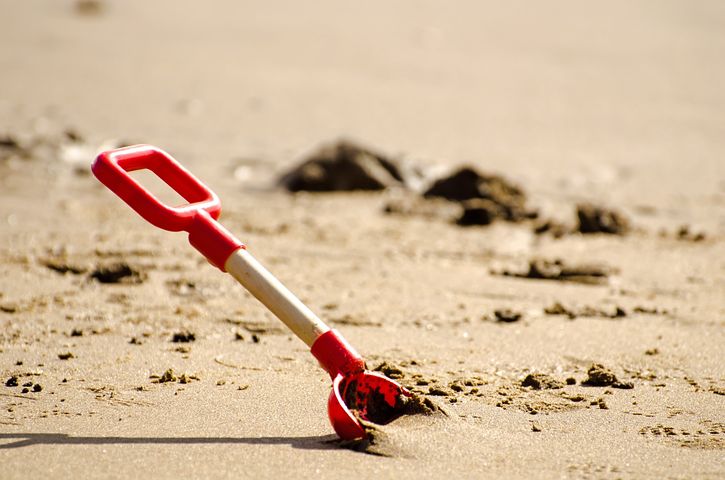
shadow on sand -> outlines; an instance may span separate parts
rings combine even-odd
[[[338,448],[338,438],[334,435],[302,437],[119,437],[71,436],[66,434],[44,433],[0,433],[0,449],[9,449],[25,447],[36,445],[97,445],[120,444],[130,445],[139,444],[150,445],[179,444],[183,445],[214,444],[280,445],[289,445],[296,449],[319,450],[329,450]],[[3,442],[7,440],[12,440],[8,443]]]

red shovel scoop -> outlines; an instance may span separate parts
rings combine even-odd
[[[388,423],[402,414],[402,408],[411,393],[397,383],[380,374],[367,371],[363,359],[336,330],[332,330],[325,324],[252,256],[241,242],[216,221],[221,211],[221,202],[213,192],[165,152],[153,146],[139,145],[102,152],[91,166],[96,177],[150,223],[165,230],[189,232],[189,242],[219,269],[230,274],[259,300],[311,348],[311,352],[333,379],[333,387],[328,402],[328,415],[335,432],[343,439],[349,440],[366,437],[360,419],[380,424]],[[186,200],[188,204],[174,207],[165,205],[127,173],[148,168]]]

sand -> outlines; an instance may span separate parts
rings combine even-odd
[[[462,478],[723,478],[725,439],[724,299],[725,283],[725,117],[725,9],[721,2],[515,2],[504,7],[492,2],[377,2],[362,4],[284,2],[181,5],[172,1],[14,2],[3,0],[0,58],[0,478],[426,478],[453,475]],[[147,142],[167,150],[213,188],[223,201],[222,222],[248,245],[249,250],[328,323],[341,331],[369,362],[441,408],[444,413],[408,416],[374,429],[364,449],[337,441],[325,415],[330,382],[304,346],[231,278],[206,263],[181,234],[160,231],[147,223],[90,176],[89,165],[99,148]],[[324,145],[342,138],[416,167],[419,183],[372,192],[289,193],[275,186],[278,177]],[[487,225],[458,225],[462,205],[420,196],[433,180],[465,166],[516,184],[540,218],[512,222],[496,217]],[[577,232],[577,206],[612,209],[628,221],[623,234]],[[607,272],[593,281],[576,281],[589,264]],[[533,261],[553,279],[527,274]],[[595,363],[598,381],[583,385]],[[394,202],[408,202],[412,208],[387,208]]]

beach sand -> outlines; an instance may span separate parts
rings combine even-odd
[[[0,45],[0,478],[470,478],[723,478],[725,439],[725,208],[725,4],[715,1],[581,2],[427,2],[217,2],[67,1],[1,2]],[[337,439],[326,417],[330,381],[306,347],[233,280],[207,263],[181,234],[162,231],[145,222],[92,176],[89,165],[100,149],[140,142],[166,149],[222,198],[222,223],[268,268],[326,322],[343,333],[373,368],[386,363],[401,383],[441,406],[443,414],[407,416],[371,431],[371,443],[362,453]],[[346,138],[423,172],[412,187],[371,192],[289,193],[275,185],[277,178],[324,145]],[[455,223],[461,205],[420,198],[427,183],[465,164],[519,185],[537,219],[462,227]],[[582,234],[575,231],[577,205],[587,202],[614,210],[630,223],[625,234]],[[531,278],[528,265],[536,259],[602,267],[603,277]],[[594,363],[609,369],[623,385],[583,385]],[[534,232],[545,219],[566,225],[561,235]],[[177,380],[158,382],[172,368]]]

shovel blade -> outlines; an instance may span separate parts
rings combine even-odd
[[[383,425],[392,421],[402,415],[406,399],[412,395],[410,392],[396,382],[376,372],[363,371],[347,375],[337,375],[333,381],[333,388],[328,401],[328,413],[331,424],[340,438],[346,440],[360,439],[366,436],[361,420]]]

